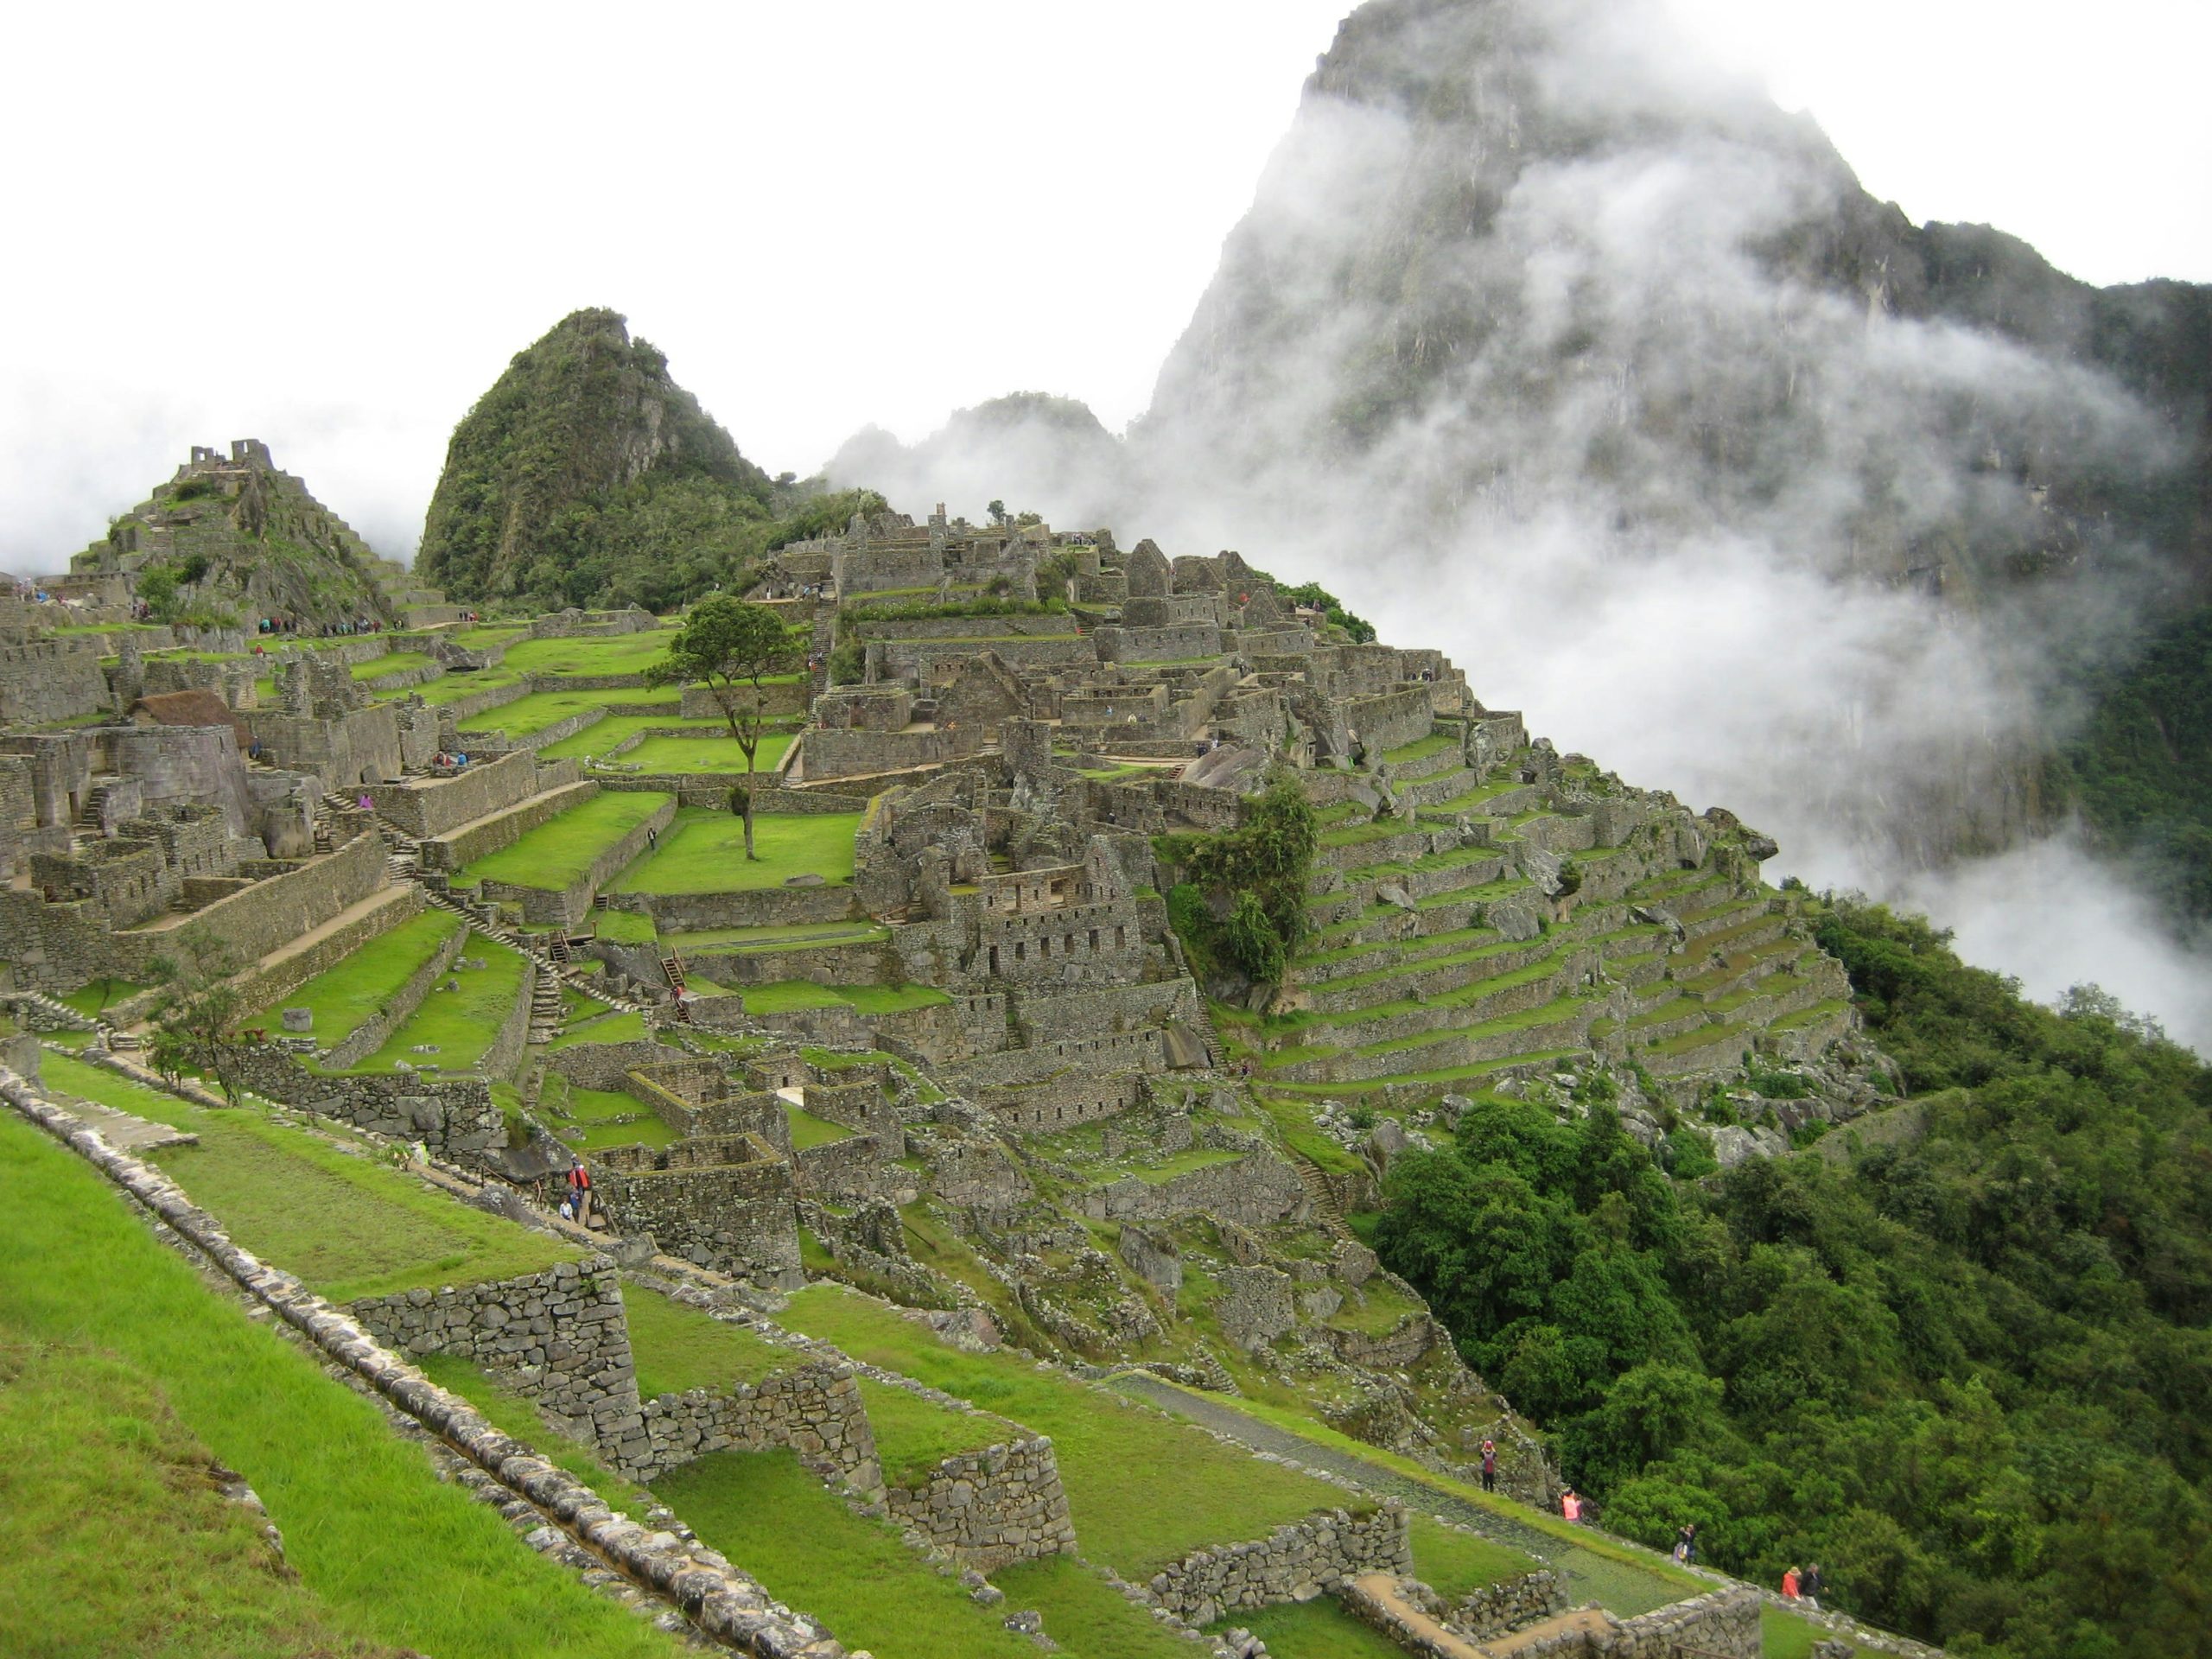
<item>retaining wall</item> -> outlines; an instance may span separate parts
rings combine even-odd
[[[460,956],[470,934],[467,926],[458,925],[392,996],[391,1001],[324,1054],[323,1064],[332,1070],[349,1070],[381,1048],[391,1034],[417,1009],[434,985]],[[417,896],[416,910],[420,908],[420,889],[411,886],[408,890]]]
[[[968,1567],[986,1573],[1014,1562],[1076,1550],[1076,1537],[1051,1440],[1041,1438],[1019,1440],[947,1459],[934,1467],[922,1484],[911,1489],[887,1484],[884,1502],[892,1522],[914,1529]]]
[[[452,872],[513,843],[524,835],[597,794],[601,785],[587,779],[525,798],[507,810],[495,812],[450,834],[422,840],[418,844],[423,870]]]
[[[1188,1623],[1202,1626],[1241,1609],[1312,1599],[1363,1573],[1378,1571],[1402,1576],[1412,1570],[1407,1511],[1395,1499],[1386,1499],[1379,1509],[1360,1516],[1338,1509],[1279,1528],[1265,1539],[1197,1552],[1152,1578],[1147,1587],[1157,1603]]]

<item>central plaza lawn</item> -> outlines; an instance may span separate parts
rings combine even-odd
[[[612,758],[620,765],[638,766],[647,773],[746,773],[747,765],[741,751],[724,726],[718,734],[707,731],[697,736],[656,736],[645,738],[636,747]],[[793,741],[789,734],[764,733],[757,747],[754,771],[772,774]]]
[[[354,1641],[413,1649],[447,1659],[518,1659],[524,1655],[613,1659],[680,1655],[682,1643],[587,1588],[565,1567],[521,1546],[498,1512],[438,1476],[420,1447],[393,1434],[376,1406],[322,1374],[320,1363],[203,1286],[194,1267],[156,1240],[102,1176],[10,1113],[0,1122],[0,1191],[7,1193],[8,1272],[0,1274],[0,1341],[97,1350],[160,1389],[183,1429],[251,1484],[284,1537],[287,1560],[343,1643],[328,1652],[350,1653]],[[0,1597],[0,1652],[29,1655],[100,1652],[191,1656],[292,1656],[304,1652],[308,1630],[264,1641],[251,1608],[217,1623],[226,1592],[188,1580],[138,1580],[129,1564],[143,1557],[122,1540],[88,1560],[53,1551],[53,1533],[26,1538],[9,1529],[35,1511],[13,1497],[0,1518],[0,1583],[28,1572],[33,1588]],[[166,1605],[175,1613],[145,1647],[131,1643],[125,1621],[155,1620]],[[108,1526],[131,1529],[135,1517],[111,1508],[124,1494],[105,1489],[93,1510]],[[175,1528],[181,1502],[174,1497],[147,1522]],[[101,1621],[89,1648],[71,1636],[87,1612]],[[0,1440],[5,1466],[20,1478],[26,1464]],[[128,1418],[120,1420],[136,1445],[149,1438]],[[34,1428],[53,1445],[60,1424]]]
[[[198,1135],[199,1145],[165,1147],[151,1156],[196,1202],[215,1214],[237,1243],[296,1275],[335,1302],[438,1285],[483,1282],[541,1270],[579,1254],[558,1240],[471,1208],[428,1189],[415,1178],[377,1162],[369,1149],[351,1156],[317,1135],[269,1122],[257,1110],[206,1109],[74,1058],[47,1053],[41,1063],[48,1088]]]
[[[481,935],[471,934],[451,972],[457,990],[446,991],[442,977],[415,1011],[378,1049],[353,1069],[362,1073],[391,1072],[403,1062],[417,1069],[434,1065],[441,1073],[467,1070],[480,1063],[518,1004],[526,961],[518,953]],[[473,958],[484,961],[480,969],[467,965]],[[417,1046],[429,1046],[435,1052],[416,1053]]]
[[[831,883],[849,883],[854,873],[855,837],[862,817],[861,814],[758,815],[755,821],[756,861],[745,859],[742,821],[731,813],[702,808],[683,808],[660,839],[659,848],[632,865],[614,886],[613,891],[663,893],[690,893],[777,887],[792,874],[817,874]],[[615,799],[666,798],[625,795]]]
[[[512,739],[520,739],[575,715],[601,709],[610,702],[664,704],[667,711],[664,723],[680,718],[680,693],[640,690],[609,692],[592,690],[539,692],[459,721],[461,732],[495,732]],[[604,718],[586,729],[594,730],[608,723]]]
[[[307,1007],[314,1015],[309,1030],[318,1047],[333,1047],[386,1007],[407,982],[464,925],[458,918],[438,909],[425,909],[407,921],[368,941],[330,969],[283,997],[245,1023],[277,1029],[280,1008]]]
[[[747,1014],[777,1014],[849,1006],[865,1014],[888,1014],[950,1002],[949,995],[925,986],[824,986],[804,979],[730,987],[743,997]],[[694,976],[691,983],[705,983]]]
[[[678,630],[670,626],[633,634],[522,639],[506,647],[502,667],[516,673],[556,676],[594,676],[641,673],[664,657]]]
[[[459,874],[459,884],[470,886],[489,879],[520,887],[558,891],[583,878],[598,858],[652,816],[671,797],[652,791],[602,791],[531,830],[508,846],[469,864]],[[664,850],[673,837],[673,828],[663,839]],[[846,870],[851,871],[849,847]]]
[[[567,738],[537,750],[546,759],[586,759],[604,756],[618,744],[646,730],[675,728],[707,736],[718,733],[727,735],[727,728],[721,721],[683,720],[679,717],[677,705],[672,702],[667,714],[608,715]],[[641,692],[634,697],[624,693],[620,699],[625,705],[654,699],[659,694]],[[627,755],[615,758],[626,765]]]
[[[1138,1582],[1198,1547],[1257,1539],[1317,1510],[1350,1506],[1348,1494],[1312,1477],[1253,1459],[1203,1433],[1013,1353],[969,1354],[948,1347],[928,1330],[882,1304],[833,1285],[817,1284],[793,1295],[779,1321],[789,1328],[834,1343],[851,1356],[899,1371],[1052,1438],[1084,1554]]]

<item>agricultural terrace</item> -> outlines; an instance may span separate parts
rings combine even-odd
[[[546,759],[591,759],[605,756],[618,745],[648,730],[665,730],[675,728],[702,735],[727,733],[727,726],[720,720],[683,720],[677,717],[673,705],[668,714],[610,715],[573,734],[537,750]],[[641,694],[634,700],[625,693],[620,698],[621,706],[628,707],[651,701],[655,694]],[[550,694],[565,698],[576,694]],[[603,702],[608,694],[599,694]]]
[[[393,1031],[384,1045],[353,1069],[361,1072],[390,1071],[403,1065],[445,1071],[464,1071],[477,1065],[495,1041],[503,1025],[518,1008],[526,968],[525,959],[517,952],[480,934],[471,934],[449,977],[434,987],[416,1011]]]
[[[632,865],[615,885],[615,891],[652,893],[693,893],[777,887],[793,875],[814,874],[832,884],[849,884],[855,870],[855,841],[861,814],[757,815],[754,823],[758,861],[745,858],[743,823],[734,814],[701,808],[683,808],[660,839],[658,849]],[[662,800],[665,797],[630,795],[615,798]]]
[[[245,1023],[277,1028],[279,1008],[307,1007],[312,1014],[311,1032],[319,1047],[333,1047],[389,1007],[404,986],[462,925],[459,918],[443,911],[428,908],[409,920],[374,938],[330,968]]]
[[[487,879],[524,887],[559,891],[583,879],[598,859],[652,817],[671,798],[653,791],[602,791],[523,835],[516,842],[467,866],[459,874],[456,885],[474,885]],[[847,869],[849,877],[851,864],[849,847]]]
[[[666,708],[659,723],[673,722],[680,717],[679,698],[676,693],[640,690],[615,692],[576,690],[538,692],[461,721],[463,731],[497,732],[512,740],[519,740],[560,721],[605,708],[611,702],[618,701],[627,706],[645,705]]]

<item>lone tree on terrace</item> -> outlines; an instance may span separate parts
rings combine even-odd
[[[232,1027],[249,1010],[232,977],[238,967],[234,955],[196,929],[180,935],[177,955],[157,957],[149,965],[149,976],[159,989],[149,1014],[153,1030],[149,1055],[160,1074],[173,1080],[194,1070],[215,1081],[229,1104],[238,1105],[242,1090],[243,1051]]]
[[[645,671],[648,685],[697,684],[707,688],[747,763],[747,783],[732,792],[731,806],[743,819],[746,858],[756,861],[752,780],[766,720],[765,681],[797,665],[798,653],[788,628],[775,609],[718,593],[707,596],[691,608],[664,658]]]

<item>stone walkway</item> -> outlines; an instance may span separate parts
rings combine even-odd
[[[1489,1659],[1490,1650],[1470,1643],[1404,1599],[1398,1591],[1396,1580],[1388,1573],[1376,1573],[1360,1576],[1355,1581],[1358,1588],[1445,1659]]]
[[[1419,1513],[1439,1516],[1531,1557],[1561,1574],[1571,1602],[1595,1601],[1624,1618],[1697,1592],[1684,1589],[1659,1599],[1622,1599],[1616,1586],[1599,1582],[1614,1565],[1516,1519],[1376,1463],[1305,1438],[1236,1410],[1233,1407],[1177,1388],[1143,1373],[1126,1372],[1108,1378],[1111,1384],[1262,1452],[1271,1452],[1351,1480],[1379,1495],[1400,1497]]]
[[[68,1102],[67,1109],[90,1128],[95,1129],[111,1147],[134,1154],[171,1146],[197,1146],[198,1135],[41,1085],[45,1093],[60,1096]]]

